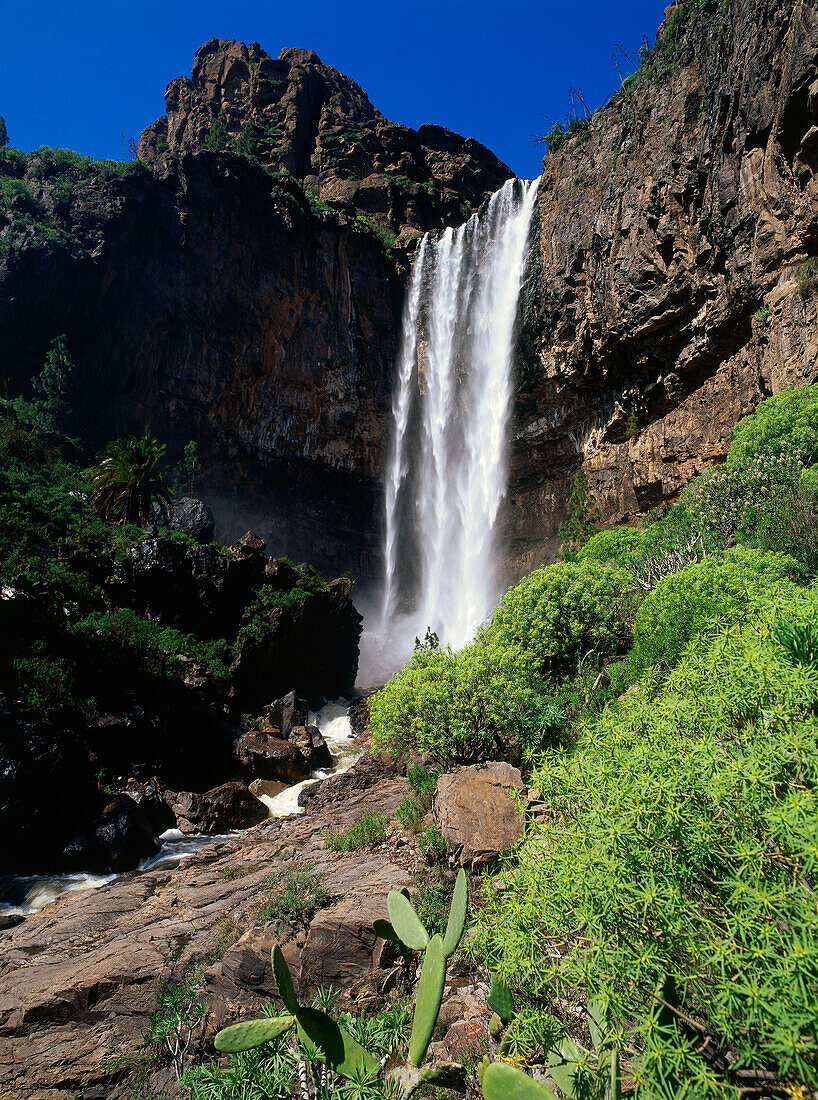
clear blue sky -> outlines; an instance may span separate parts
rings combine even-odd
[[[5,116],[11,143],[27,151],[44,144],[71,148],[96,157],[120,157],[122,131],[128,140],[163,112],[163,91],[168,80],[190,71],[195,49],[212,36],[258,42],[274,56],[283,45],[313,48],[323,61],[354,77],[386,117],[415,127],[425,121],[440,123],[483,142],[523,177],[537,176],[541,154],[531,143],[532,135],[549,128],[543,113],[562,119],[568,109],[568,87],[580,85],[590,107],[597,106],[619,83],[610,56],[617,40],[634,56],[645,33],[652,43],[663,14],[664,0],[577,0],[558,3],[553,0],[345,0],[331,3],[306,0],[36,0],[7,6],[2,18],[3,47],[0,71],[0,115]]]

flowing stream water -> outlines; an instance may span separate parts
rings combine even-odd
[[[371,632],[364,660],[373,680],[409,653],[413,636],[429,628],[455,647],[466,644],[497,601],[496,524],[507,481],[506,436],[511,397],[514,332],[538,181],[510,180],[462,227],[424,236],[415,258],[403,315],[402,338],[393,403],[393,433],[385,474],[384,584],[377,628]]]
[[[354,739],[348,716],[348,702],[334,702],[328,704],[310,719],[321,731],[333,758],[333,768],[315,771],[310,778],[285,789],[274,797],[262,796],[261,800],[268,806],[271,816],[282,818],[304,812],[298,805],[298,793],[308,784],[348,770],[360,756],[361,751]],[[62,875],[0,876],[0,916],[26,916],[38,910],[65,892],[93,889],[121,877],[115,874],[74,873]],[[143,871],[176,867],[184,857],[206,846],[241,835],[241,830],[218,835],[185,835],[176,829],[169,829],[159,837],[160,847],[156,854],[142,861],[135,870]]]

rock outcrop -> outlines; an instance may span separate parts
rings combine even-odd
[[[552,555],[576,468],[583,463],[606,522],[627,520],[674,496],[692,476],[725,454],[732,425],[763,397],[787,385],[818,378],[818,295],[798,266],[818,251],[818,11],[813,0],[795,6],[783,0],[707,0],[700,4],[680,0],[671,6],[642,71],[611,104],[593,114],[588,131],[545,155],[538,203],[536,245],[526,284],[518,353],[510,488],[504,521],[513,577]]]
[[[384,853],[364,850],[346,855],[327,851],[322,834],[327,825],[348,826],[366,812],[393,813],[409,789],[401,778],[356,778],[355,771],[331,780],[340,796],[329,817],[317,804],[299,818],[269,821],[234,840],[213,845],[184,860],[180,868],[128,876],[93,891],[65,895],[15,928],[0,931],[0,1095],[28,1100],[72,1100],[79,1093],[91,1100],[124,1100],[132,1094],[127,1069],[143,1043],[148,1014],[155,1008],[156,979],[183,978],[195,967],[204,966],[205,1017],[191,1053],[212,1055],[212,1034],[240,1013],[257,1015],[276,990],[270,966],[270,947],[279,942],[303,994],[328,981],[359,1010],[373,991],[369,987],[386,947],[372,932],[372,920],[386,916],[387,891],[408,884],[411,876]],[[316,912],[299,910],[285,922],[258,923],[262,902],[289,871],[308,867],[321,884],[325,899]]]
[[[199,50],[192,75],[170,83],[166,115],[143,133],[140,148],[154,170],[57,189],[37,166],[9,162],[50,221],[48,236],[0,221],[0,326],[5,373],[18,391],[39,368],[51,338],[64,331],[81,375],[74,400],[76,425],[95,441],[148,426],[177,452],[195,438],[222,538],[254,524],[276,549],[365,579],[377,576],[381,489],[401,306],[400,280],[372,225],[407,236],[421,228],[458,222],[509,173],[483,149],[436,126],[411,131],[381,118],[359,87],[305,50],[284,50],[276,60],[258,47],[214,39]],[[508,580],[552,556],[575,472],[583,462],[607,523],[628,520],[673,497],[694,474],[724,454],[732,424],[779,387],[816,377],[818,294],[801,265],[818,251],[818,17],[815,0],[677,0],[639,72],[581,133],[545,155],[532,257],[524,288],[517,349],[509,486],[502,518]]]
[[[210,149],[240,149],[274,171],[290,173],[329,207],[369,218],[400,236],[413,237],[420,231],[460,223],[513,173],[484,146],[438,125],[422,125],[417,131],[384,119],[355,81],[320,61],[312,50],[285,48],[274,59],[260,45],[213,38],[198,49],[190,77],[179,76],[166,87],[165,98],[166,114],[141,133],[138,156],[160,168],[178,155]]]
[[[523,817],[512,797],[514,791],[521,792],[523,785],[520,770],[502,761],[461,767],[438,778],[434,802],[434,815],[443,836],[450,862],[460,866],[477,867],[486,865],[514,846],[523,836]]]

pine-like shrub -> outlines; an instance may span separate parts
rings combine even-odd
[[[643,689],[589,723],[573,754],[550,753],[533,779],[548,812],[535,821],[515,861],[483,886],[485,906],[479,916],[474,950],[542,1005],[573,1005],[579,995],[599,1002],[620,1032],[641,1096],[739,1097],[818,1088],[818,910],[814,898],[818,879],[818,666],[796,661],[777,635],[818,617],[817,592],[795,589],[760,617],[729,626],[716,637],[691,649],[655,692]],[[678,993],[676,1013],[656,1002],[657,989]],[[546,1015],[541,1042],[554,1021]]]
[[[786,555],[750,549],[739,549],[707,557],[664,579],[645,599],[638,612],[633,632],[632,666],[638,670],[646,670],[656,665],[673,666],[693,639],[704,631],[715,629],[727,622],[735,622],[745,614],[753,603],[769,595],[792,588],[790,580],[799,574],[798,563]]]
[[[579,561],[585,560],[623,565],[629,564],[633,554],[640,545],[644,534],[639,528],[626,526],[620,526],[597,532],[578,552],[575,558]]]
[[[756,455],[778,455],[789,449],[796,448],[801,452],[804,463],[808,465],[818,461],[818,384],[804,384],[796,387],[788,387],[759,403],[755,410],[735,426],[727,460],[727,466],[743,465]]]
[[[604,655],[615,654],[628,648],[636,604],[631,578],[625,570],[615,565],[587,559],[573,562],[560,562],[530,573],[504,595],[485,633],[497,647],[518,652],[520,660],[534,672],[564,671],[580,656],[592,649]]]
[[[409,663],[386,684],[370,702],[370,720],[374,747],[399,755],[418,752],[443,765],[496,758],[497,753],[514,756],[522,732],[527,731],[531,715],[537,711],[541,699],[528,671],[516,656],[482,640],[457,651],[448,648],[417,650]]]

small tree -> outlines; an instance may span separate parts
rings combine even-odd
[[[185,446],[183,452],[183,458],[176,468],[174,480],[174,489],[177,494],[193,495],[195,482],[199,462],[197,445],[195,441],[189,441]]]
[[[213,123],[207,136],[204,142],[204,148],[209,151],[220,151],[224,149],[226,145],[228,136],[228,128],[226,114],[222,108]]]
[[[574,553],[587,543],[592,536],[598,531],[601,514],[590,491],[587,476],[584,469],[581,465],[575,476],[573,487],[567,506],[566,519],[557,532],[563,541],[562,553],[567,554]]]
[[[8,133],[4,117],[0,115],[0,148],[6,147],[9,143]]]
[[[65,333],[52,339],[41,372],[33,382],[33,387],[35,398],[34,406],[41,429],[47,434],[55,434],[63,424],[69,408],[67,395],[74,366],[73,358],[68,350]]]
[[[239,154],[249,158],[255,158],[258,154],[260,138],[260,132],[258,127],[252,120],[248,120],[242,128],[236,140],[236,150]]]

